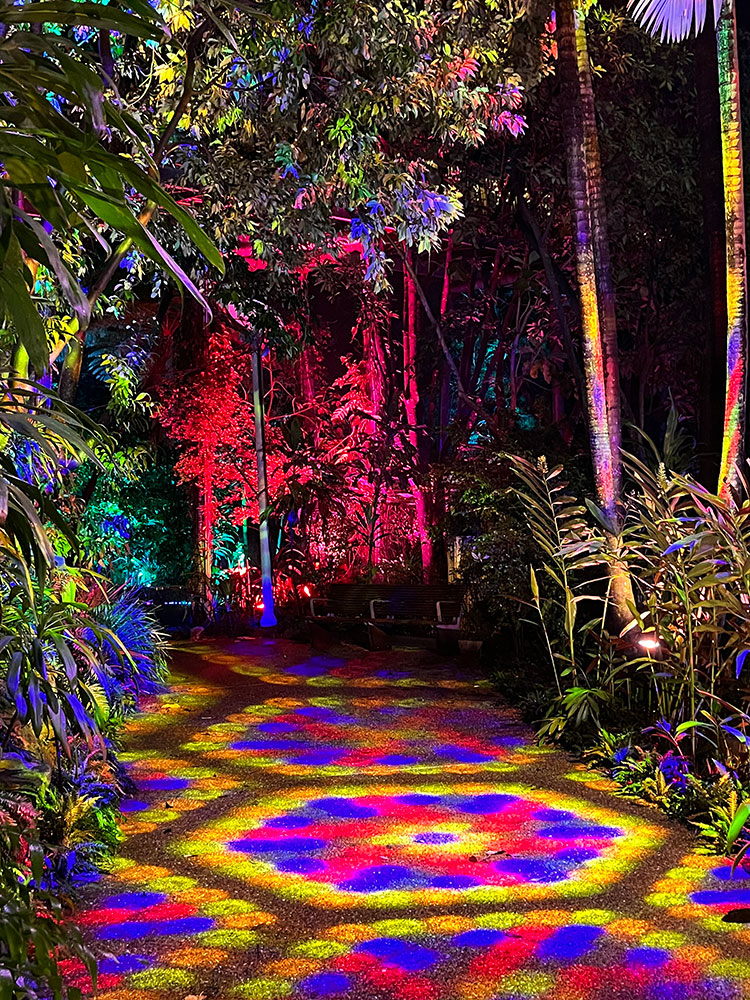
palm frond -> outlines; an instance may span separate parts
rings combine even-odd
[[[634,19],[651,34],[660,36],[661,42],[673,42],[686,39],[694,31],[696,35],[703,29],[711,3],[713,7],[714,25],[718,22],[721,10],[722,0],[629,0],[629,8]]]

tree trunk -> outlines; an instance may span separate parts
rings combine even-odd
[[[419,396],[416,375],[417,329],[418,302],[415,282],[406,269],[404,273],[405,289],[405,316],[403,346],[404,370],[404,395],[407,424],[407,436],[412,449],[414,466],[418,469],[420,452],[418,433],[418,414]],[[428,508],[424,491],[412,476],[409,481],[415,505],[415,513],[416,529],[420,544],[423,582],[428,583],[432,580],[433,547],[429,532]]]
[[[575,38],[580,98],[581,118],[596,276],[600,327],[605,375],[605,388],[612,469],[612,485],[614,505],[618,504],[621,492],[622,467],[621,448],[621,398],[617,328],[615,305],[615,294],[610,255],[608,229],[592,78],[588,51],[584,10],[579,7],[575,17]],[[613,513],[617,517],[616,505]]]
[[[603,287],[605,301],[611,293],[611,279],[598,280],[597,241],[606,241],[606,225],[600,216],[594,232],[593,212],[602,208],[601,180],[597,144],[596,155],[592,150],[592,134],[596,129],[583,13],[577,9],[576,0],[559,0],[556,6],[557,22],[558,60],[565,121],[569,189],[575,226],[576,265],[579,289],[588,416],[594,473],[598,502],[611,528],[607,532],[610,548],[609,575],[613,625],[622,631],[633,623],[633,596],[631,580],[619,555],[619,486],[621,477],[619,384],[616,332],[608,326],[612,317],[607,318],[612,303],[602,305],[600,292]],[[608,344],[608,356],[605,361],[603,325],[613,338]],[[607,374],[616,380],[608,393]],[[608,247],[604,254],[605,271],[609,260]],[[618,421],[613,430],[610,420]]]
[[[704,232],[704,284],[706,323],[709,333],[705,356],[707,371],[700,408],[699,431],[701,481],[707,486],[717,480],[722,444],[722,430],[726,360],[727,314],[726,243],[723,193],[720,109],[718,95],[718,69],[716,35],[713,26],[708,24],[695,41],[695,78],[697,94],[699,156]]]
[[[743,458],[744,440],[747,346],[747,272],[739,65],[735,5],[734,0],[724,0],[717,30],[720,110],[723,160],[726,237],[727,325],[727,359],[724,428],[718,492],[725,498],[730,497],[733,488],[739,488],[739,464]]]
[[[580,15],[574,9],[574,0],[557,0],[557,23],[558,61],[566,131],[566,147],[569,189],[575,229],[575,252],[581,311],[581,319],[589,428],[597,498],[606,515],[614,521],[617,515],[617,500],[609,426],[604,360],[588,181],[588,168],[581,107],[581,83],[579,77],[576,22]]]
[[[262,365],[259,345],[254,345],[252,351],[252,374],[255,429],[255,445],[257,468],[259,523],[259,537],[261,564],[263,608],[260,623],[264,627],[277,625],[274,607],[274,600],[268,517],[268,495],[266,470],[265,421],[262,382]]]

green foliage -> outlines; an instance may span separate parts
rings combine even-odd
[[[54,1000],[80,1000],[81,990],[65,987],[60,962],[68,956],[82,961],[95,983],[96,979],[96,959],[77,930],[66,917],[61,901],[54,892],[44,888],[44,848],[38,841],[27,839],[27,831],[19,827],[8,814],[0,811],[0,936],[3,946],[0,951],[0,994],[9,1000],[40,1000],[50,997]]]

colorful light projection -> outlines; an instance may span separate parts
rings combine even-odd
[[[457,903],[490,903],[515,899],[540,900],[555,897],[582,897],[597,894],[628,872],[666,836],[663,828],[562,795],[517,785],[440,783],[420,786],[386,785],[305,788],[284,791],[238,809],[200,829],[174,849],[215,870],[277,893],[283,899],[309,902],[320,907],[406,907]]]
[[[387,659],[382,660],[382,666],[373,668],[373,664],[365,660],[346,660],[324,655],[307,657],[299,663],[287,665],[279,669],[278,658],[265,660],[256,646],[249,644],[247,652],[238,647],[237,654],[226,654],[210,658],[212,662],[222,663],[238,674],[255,678],[265,683],[284,686],[375,688],[391,687],[400,688],[428,688],[452,691],[489,690],[491,685],[488,679],[472,678],[467,680],[455,679],[455,666],[437,666],[427,669],[394,668],[388,665],[398,653],[390,653]]]
[[[205,980],[206,971],[232,959],[233,952],[244,951],[262,941],[277,918],[250,901],[230,898],[226,890],[205,887],[188,877],[177,875],[163,866],[137,864],[134,860],[120,859],[109,878],[122,884],[90,910],[76,918],[103,956],[99,963],[98,1000],[132,1000],[169,995],[184,997],[185,991]],[[81,964],[69,960],[64,967],[68,985],[90,992],[91,983]]]
[[[508,772],[549,752],[529,744],[529,733],[509,710],[504,712],[489,702],[452,698],[449,702],[422,698],[358,698],[326,697],[307,699],[277,698],[252,706],[197,734],[182,747],[183,751],[201,752],[206,759],[244,768],[271,767],[284,775],[352,775],[366,770],[369,775],[390,775],[396,772],[423,774],[445,773]]]
[[[717,947],[692,944],[683,933],[661,930],[645,920],[627,919],[609,910],[538,910],[524,913],[506,912],[478,916],[452,915],[337,925],[322,932],[318,937],[292,944],[283,958],[266,964],[259,976],[241,985],[234,993],[243,1000],[311,1000],[377,997],[381,1000],[675,1000],[739,1000],[750,995],[750,963],[726,961]]]
[[[750,925],[737,922],[728,922],[723,919],[729,911],[746,909],[750,916],[750,872],[741,866],[732,874],[730,861],[704,855],[691,854],[686,856],[678,867],[669,870],[654,886],[646,901],[654,906],[667,909],[669,915],[694,921],[699,920],[704,928],[711,931],[731,934],[746,944],[750,944]]]
[[[172,823],[184,813],[201,808],[206,802],[221,797],[226,791],[239,786],[239,781],[222,774],[217,774],[216,768],[195,765],[185,760],[160,756],[158,751],[136,751],[120,755],[125,761],[129,776],[136,786],[136,795],[124,799],[121,805],[123,830],[128,835],[150,832],[163,823]]]

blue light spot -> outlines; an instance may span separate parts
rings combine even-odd
[[[750,890],[746,889],[726,890],[706,890],[693,893],[690,897],[693,902],[708,905],[720,905],[732,903],[742,903],[747,904],[750,900]]]
[[[329,667],[320,666],[308,664],[307,664],[286,668],[285,672],[299,676],[310,677],[318,677],[324,675],[329,671]]]
[[[276,733],[289,733],[298,731],[299,726],[291,723],[271,722],[258,725],[257,728],[259,732]]]
[[[421,971],[430,967],[439,959],[438,953],[413,942],[394,938],[383,938],[361,943],[355,951],[363,951],[381,960],[384,964],[393,965],[405,971]]]
[[[438,796],[416,793],[412,793],[395,798],[396,802],[407,805],[420,806],[436,805],[441,803],[442,799]]]
[[[323,861],[313,858],[301,856],[284,859],[276,862],[275,865],[278,871],[299,874],[306,874],[319,872],[325,870],[326,865]]]
[[[558,882],[568,877],[568,873],[563,866],[556,865],[548,861],[536,859],[503,859],[493,864],[493,868],[500,873],[515,875],[527,882]]]
[[[630,964],[653,968],[657,968],[665,964],[670,960],[671,956],[670,952],[664,949],[645,947],[629,950],[626,956],[627,960]]]
[[[537,952],[538,957],[544,959],[555,959],[572,963],[590,951],[603,932],[601,928],[594,926],[574,925],[560,928],[554,932],[552,936],[541,942]]]
[[[298,984],[298,988],[310,997],[326,997],[340,995],[348,991],[351,983],[350,977],[337,973],[326,972],[313,975],[303,980]]]
[[[292,740],[285,740],[281,739],[273,740],[254,739],[256,740],[249,740],[239,741],[231,744],[231,747],[236,750],[277,750],[294,751],[300,749],[300,744]]]
[[[299,829],[307,827],[312,824],[312,820],[306,816],[282,815],[267,820],[264,824],[265,827],[285,829]]]
[[[147,956],[129,955],[122,955],[101,959],[98,964],[98,970],[101,975],[126,974],[141,971],[146,967],[153,964],[153,959]]]
[[[322,849],[327,845],[325,840],[314,838],[291,837],[280,839],[246,838],[232,842],[228,845],[233,849],[245,853],[274,853],[278,852],[293,853],[310,853]]]
[[[330,816],[338,818],[370,818],[378,815],[377,810],[371,806],[362,805],[353,799],[333,797],[310,801],[309,805],[322,811]]]
[[[494,929],[477,928],[461,933],[452,939],[451,944],[458,947],[465,947],[488,948],[504,940],[507,936],[504,932]]]
[[[150,808],[149,804],[139,800],[133,799],[125,799],[120,804],[120,811],[124,813],[138,812]]]
[[[533,818],[540,821],[560,823],[569,822],[574,822],[579,819],[575,814],[568,811],[551,808],[544,808],[533,813]]]
[[[413,839],[416,843],[429,844],[442,844],[455,842],[459,839],[455,834],[438,832],[427,832],[414,835]]]
[[[510,805],[518,800],[516,796],[505,794],[488,794],[484,795],[478,795],[468,799],[458,808],[462,812],[473,814],[494,814],[502,811]]]
[[[136,780],[136,785],[140,790],[149,791],[155,791],[159,790],[170,791],[181,790],[187,788],[190,783],[188,779],[174,778],[165,777],[163,778],[146,778]]]
[[[721,881],[742,881],[750,879],[750,872],[739,866],[732,875],[731,866],[727,865],[713,869],[711,873],[714,877]]]
[[[434,878],[430,881],[430,885],[435,888],[454,889],[464,889],[473,887],[481,884],[480,880],[471,876],[455,875],[442,875]]]
[[[101,940],[132,940],[151,936],[190,935],[199,933],[209,930],[213,927],[213,920],[206,917],[188,917],[167,921],[132,921],[121,924],[111,925],[100,929],[97,934],[97,938]]]
[[[361,870],[348,880],[340,884],[340,888],[346,890],[354,892],[373,892],[410,887],[424,887],[426,881],[414,871],[408,867],[395,865],[371,866]]]
[[[622,836],[622,831],[618,828],[594,825],[577,825],[571,824],[550,826],[539,830],[537,835],[542,838],[549,839],[574,839],[583,838],[612,839]]]
[[[599,852],[593,848],[573,847],[571,848],[565,848],[555,853],[554,858],[556,861],[573,865],[578,865],[594,859],[600,856]]]

